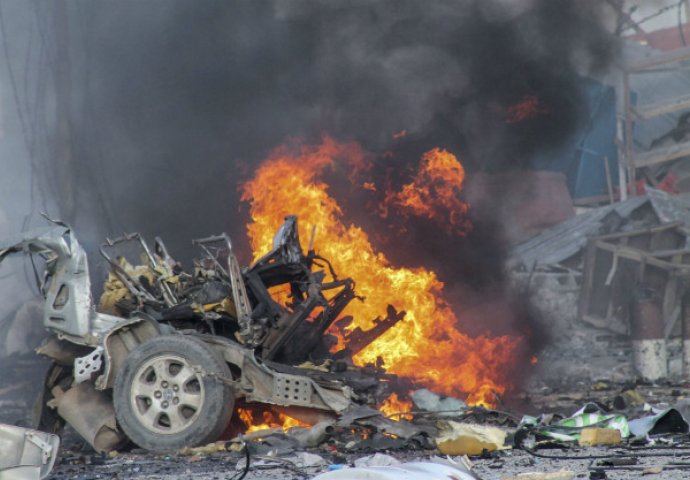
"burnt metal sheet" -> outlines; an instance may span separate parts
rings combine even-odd
[[[515,246],[508,262],[510,269],[523,265],[529,268],[533,265],[546,265],[560,263],[575,255],[584,249],[589,238],[602,234],[605,226],[605,218],[612,214],[627,218],[631,213],[649,202],[649,198],[641,196],[631,198],[625,201],[595,209],[578,215],[560,224],[546,230],[534,237]]]
[[[648,188],[645,196],[649,198],[656,213],[662,223],[681,222],[686,227],[690,227],[690,199],[686,196],[675,196],[659,190]]]
[[[587,211],[549,229],[530,239],[515,246],[507,263],[510,268],[522,266],[530,268],[534,265],[551,265],[560,263],[583,251],[589,239],[612,232],[635,228],[635,225],[623,225],[644,207],[650,206],[656,219],[646,219],[642,221],[647,227],[672,222],[679,222],[684,229],[690,228],[690,199],[683,196],[674,196],[660,190],[647,188],[646,195],[633,197],[625,201]],[[620,225],[614,225],[616,215],[621,220]]]

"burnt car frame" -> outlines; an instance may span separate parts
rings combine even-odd
[[[203,253],[192,274],[185,273],[172,258],[158,237],[152,250],[138,233],[105,242],[100,251],[111,266],[111,278],[125,294],[111,305],[111,313],[99,312],[92,299],[88,257],[69,226],[57,221],[53,227],[32,231],[0,243],[0,262],[11,253],[20,252],[44,259],[42,279],[32,260],[44,302],[43,323],[51,334],[37,352],[53,361],[46,377],[45,387],[35,406],[35,427],[55,433],[67,422],[99,452],[116,449],[131,441],[148,450],[164,452],[215,441],[226,428],[237,402],[291,409],[292,415],[313,418],[335,417],[354,403],[379,403],[387,394],[389,377],[379,368],[358,369],[347,363],[334,370],[299,368],[303,361],[329,356],[326,331],[355,296],[353,280],[339,279],[330,264],[310,249],[304,255],[297,231],[297,218],[290,215],[276,234],[272,250],[249,267],[241,270],[227,234],[193,241]],[[142,247],[144,264],[137,273],[120,258],[113,258],[110,251],[129,241]],[[282,285],[289,290],[280,304],[270,290]]]

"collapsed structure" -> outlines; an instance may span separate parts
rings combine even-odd
[[[621,381],[632,378],[656,382],[671,378],[686,378],[690,371],[690,325],[688,287],[690,272],[688,241],[690,218],[690,205],[686,197],[673,195],[648,187],[645,194],[587,211],[558,224],[515,246],[508,264],[519,287],[529,292],[535,302],[555,322],[552,326],[560,335],[551,349],[558,353],[548,357],[555,376],[566,372],[570,381],[581,377]],[[573,367],[572,356],[578,354],[578,343],[584,342],[587,361],[579,368]],[[564,369],[555,366],[564,361]]]
[[[152,250],[138,233],[107,241],[99,250],[112,267],[98,310],[93,303],[87,256],[70,227],[57,221],[55,227],[25,233],[0,245],[0,261],[11,253],[22,252],[45,261],[45,272],[38,285],[45,298],[44,324],[52,334],[37,351],[54,362],[46,377],[44,392],[37,403],[36,427],[54,433],[67,422],[99,452],[113,450],[129,440],[151,451],[169,451],[213,441],[226,429],[236,404],[268,404],[312,423],[341,414],[354,404],[379,405],[389,394],[397,379],[374,364],[357,369],[349,360],[353,352],[346,348],[331,356],[328,349],[334,344],[325,333],[351,300],[357,298],[351,278],[339,278],[328,261],[310,249],[304,255],[297,231],[297,217],[289,216],[276,234],[272,250],[249,267],[241,270],[226,234],[193,241],[201,252],[192,273],[184,272],[158,237]],[[390,306],[387,319],[375,322],[376,327],[369,331],[353,330],[346,339],[356,353],[405,316]],[[132,266],[123,255],[112,255],[115,250],[134,245],[140,250],[143,265]]]

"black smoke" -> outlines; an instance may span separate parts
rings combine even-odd
[[[424,152],[436,146],[457,153],[470,173],[526,168],[535,155],[548,153],[569,140],[588,118],[579,78],[604,73],[617,54],[617,41],[605,26],[609,8],[597,0],[391,0],[373,1],[157,0],[62,0],[26,2],[4,10],[10,33],[13,11],[35,19],[35,25],[21,34],[48,52],[34,60],[48,65],[41,71],[54,97],[69,90],[69,105],[60,114],[68,117],[72,183],[77,208],[59,212],[92,242],[124,230],[165,237],[172,254],[187,259],[191,238],[224,231],[230,232],[245,261],[249,258],[244,226],[248,221],[247,211],[240,206],[238,186],[273,148],[294,136],[313,143],[326,133],[337,139],[356,140],[378,157],[371,178],[399,186]],[[475,231],[460,239],[439,234],[433,224],[408,225],[406,239],[378,237],[380,247],[398,246],[391,256],[396,262],[410,264],[430,263],[450,286],[475,291],[497,296],[507,289],[502,267],[507,250],[497,218],[474,218]],[[58,119],[47,122],[45,139],[49,153],[37,173],[59,201],[61,164]],[[365,205],[372,198],[348,194],[346,187],[339,188],[348,216],[364,225],[381,225],[380,217]],[[511,108],[532,97],[538,98],[538,113],[519,122],[510,121]],[[67,63],[70,81],[58,88],[50,83]],[[528,330],[529,320],[511,318],[520,330]],[[53,40],[63,34],[66,49],[55,48]],[[47,97],[45,110],[54,115],[54,98]],[[404,129],[408,136],[395,142],[391,135]]]
[[[125,229],[165,235],[177,250],[186,248],[188,236],[229,229],[241,243],[247,218],[238,211],[237,186],[272,148],[293,136],[315,141],[324,133],[361,142],[365,148],[378,152],[395,147],[394,168],[415,163],[423,151],[436,145],[456,152],[469,170],[493,170],[525,166],[534,153],[562,144],[586,118],[577,76],[604,71],[616,53],[616,42],[603,26],[604,7],[592,0],[471,1],[261,1],[171,0],[162,2],[68,0],[61,2],[28,2],[26,7],[37,20],[37,41],[43,39],[49,52],[47,76],[66,60],[71,70],[69,119],[77,209],[67,220],[113,234]],[[505,123],[505,110],[529,96],[537,96],[547,113],[517,124]],[[65,29],[68,46],[64,53],[50,44],[58,29]],[[393,146],[391,134],[404,129],[408,138]],[[47,165],[48,184],[58,178],[55,165]],[[56,22],[64,5],[66,21]]]

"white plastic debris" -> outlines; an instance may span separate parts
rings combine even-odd
[[[451,416],[467,408],[467,404],[462,400],[452,397],[443,397],[427,389],[418,389],[411,393],[411,398],[414,403],[419,409],[431,412],[446,412],[439,415],[440,416],[446,415]]]
[[[327,463],[321,456],[307,452],[299,452],[293,457],[289,457],[288,460],[292,461],[296,466],[301,467],[321,467],[327,465]]]
[[[379,453],[373,454],[375,455],[360,458],[355,460],[354,463],[355,467],[373,467],[394,466],[398,465],[402,462],[391,456],[385,454]]]
[[[337,470],[318,475],[312,480],[477,480],[478,478],[471,472],[459,466],[453,466],[446,463],[424,462],[412,462],[391,466],[367,467],[358,467],[349,469]]]

